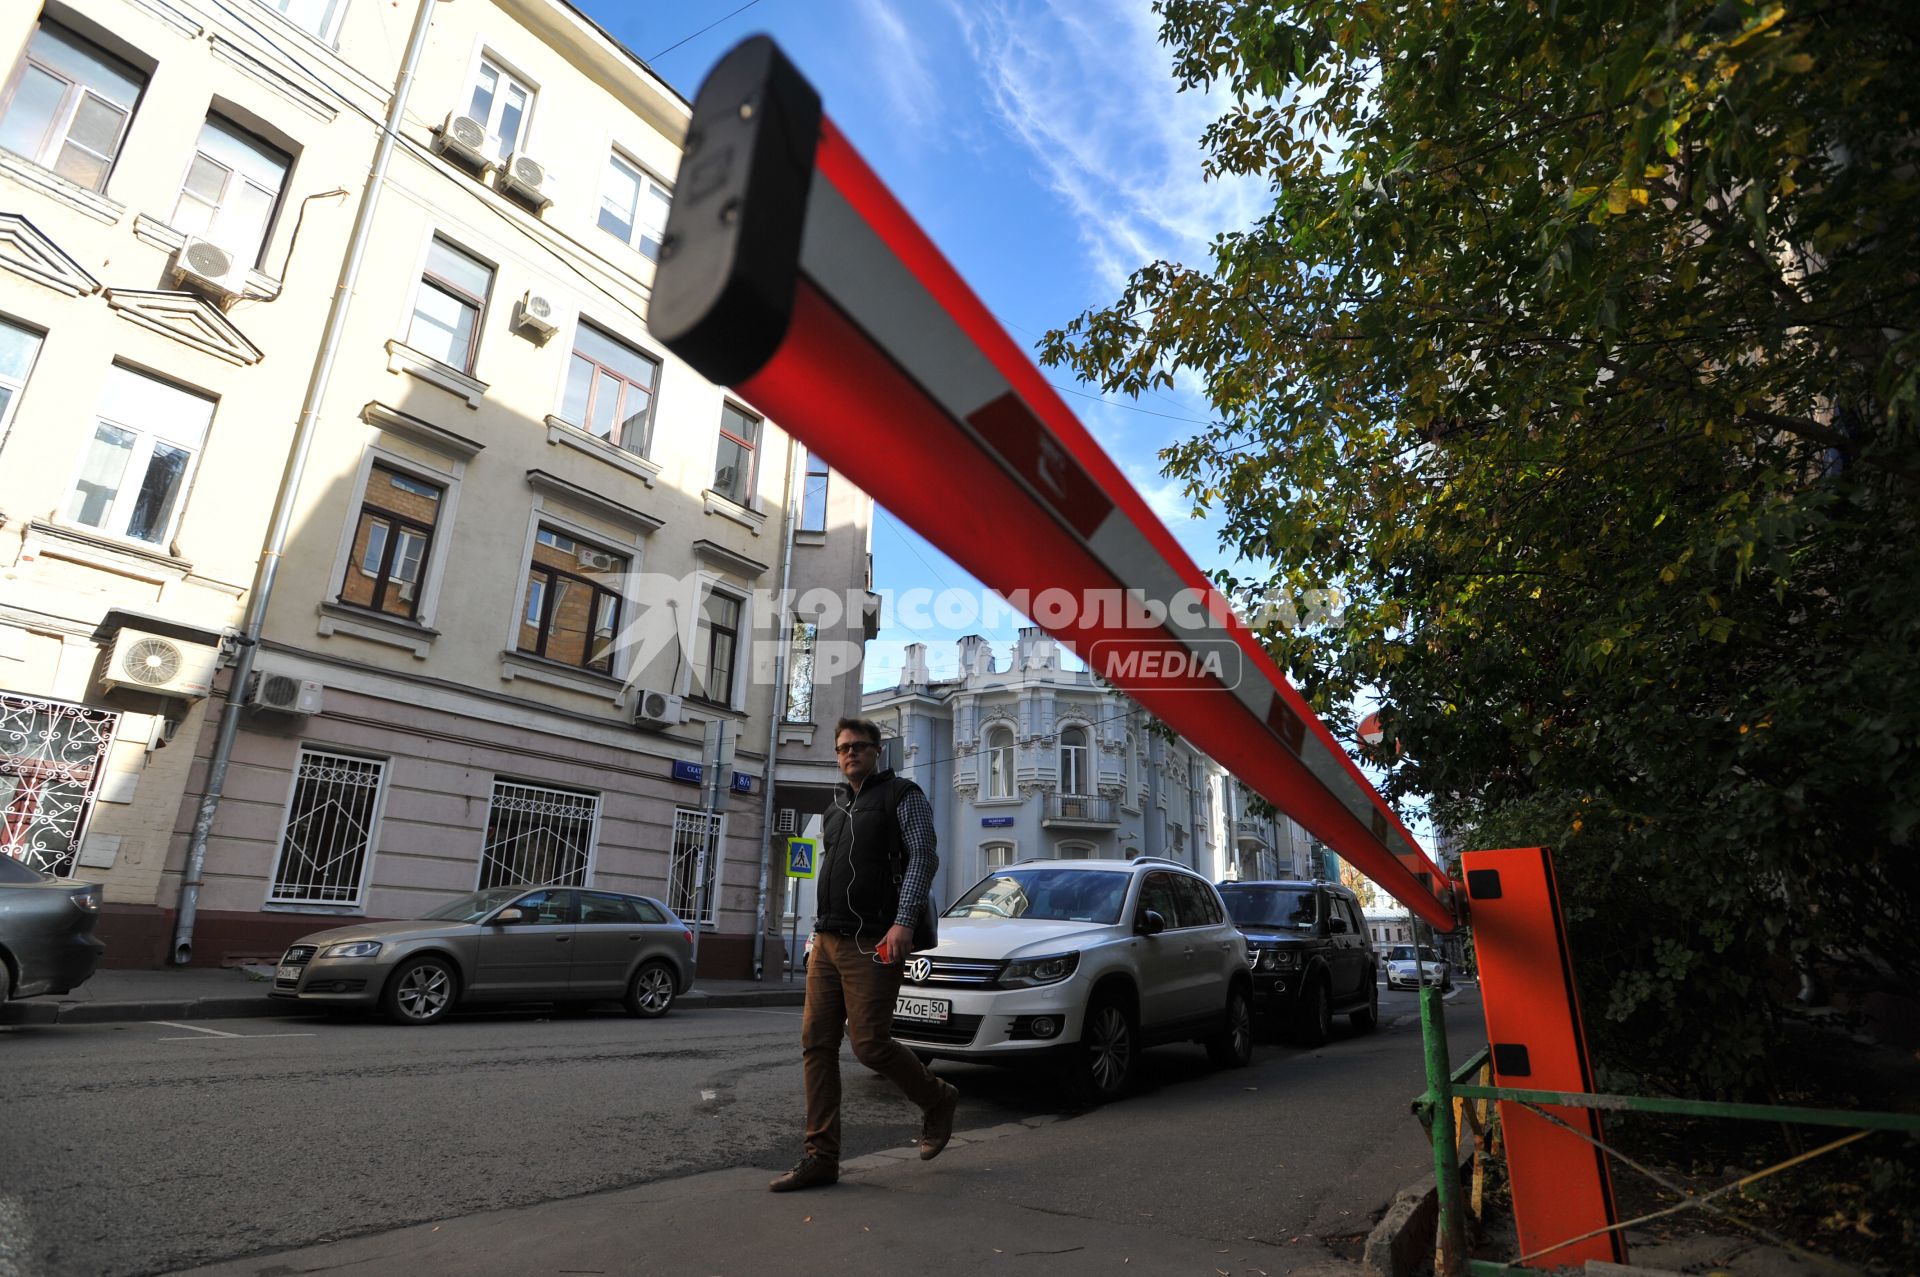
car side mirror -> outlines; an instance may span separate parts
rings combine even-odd
[[[1338,935],[1347,933],[1348,929],[1348,925],[1345,919],[1337,917],[1329,919],[1329,930],[1330,934]]]
[[[493,923],[497,925],[519,923],[526,921],[527,917],[525,911],[518,907],[507,907],[494,916]]]
[[[1163,916],[1157,911],[1150,909],[1143,912],[1136,927],[1138,933],[1149,936],[1158,934],[1166,929],[1166,922]]]

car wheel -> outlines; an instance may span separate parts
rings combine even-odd
[[[1302,1045],[1316,1047],[1324,1044],[1330,1036],[1332,1019],[1330,994],[1325,980],[1315,980],[1304,995],[1295,1029],[1296,1040]]]
[[[676,997],[676,983],[673,971],[663,962],[655,960],[645,963],[635,974],[629,986],[625,1001],[629,1014],[639,1018],[657,1018],[667,1013]]]
[[[1089,1103],[1102,1104],[1122,1096],[1130,1080],[1137,1051],[1137,1034],[1132,1015],[1118,1000],[1106,996],[1089,1004],[1079,1043],[1075,1050],[1069,1079],[1078,1095]]]
[[[403,963],[388,982],[383,997],[384,1008],[389,1019],[398,1024],[416,1026],[431,1024],[445,1017],[453,1007],[457,993],[457,976],[447,959],[428,955]]]
[[[1352,1026],[1356,1031],[1365,1032],[1370,1031],[1376,1027],[1379,1021],[1378,1002],[1378,985],[1371,985],[1369,989],[1368,1007],[1351,1013],[1349,1019]]]
[[[1245,1068],[1251,1063],[1253,1052],[1253,1032],[1251,1008],[1247,993],[1236,986],[1229,993],[1224,1025],[1218,1034],[1207,1039],[1205,1043],[1210,1061],[1218,1068]]]

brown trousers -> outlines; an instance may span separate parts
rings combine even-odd
[[[805,1152],[838,1162],[841,1152],[841,1103],[840,1048],[844,1029],[851,1037],[855,1056],[861,1063],[886,1077],[911,1101],[925,1111],[945,1095],[942,1085],[909,1049],[892,1039],[890,1031],[895,1000],[903,978],[904,959],[882,966],[849,937],[817,933],[808,963],[802,1037],[806,1115]]]

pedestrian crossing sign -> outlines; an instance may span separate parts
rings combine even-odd
[[[819,841],[815,839],[795,837],[787,840],[787,876],[802,879],[812,879],[815,875]]]

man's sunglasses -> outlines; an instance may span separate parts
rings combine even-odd
[[[873,743],[865,741],[852,742],[837,744],[834,749],[837,754],[846,755],[857,751],[870,750],[877,748]]]

